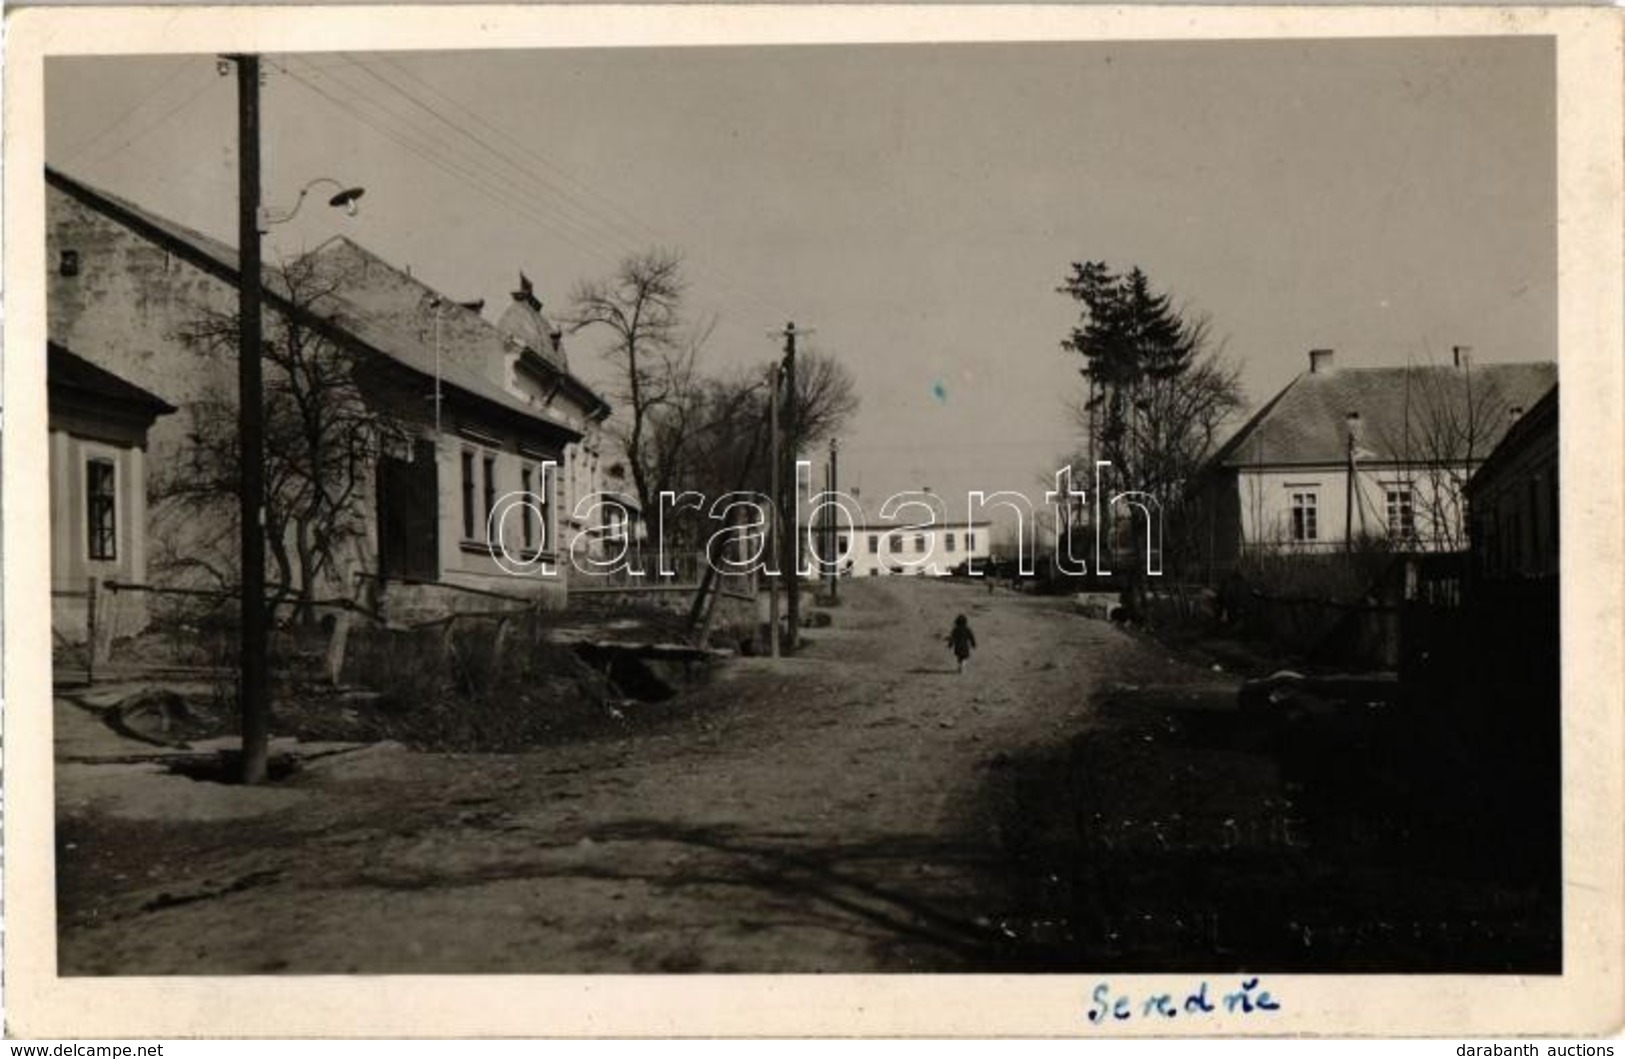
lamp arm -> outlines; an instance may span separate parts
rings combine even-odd
[[[340,181],[329,177],[319,177],[309,181],[299,190],[294,207],[282,215],[273,214],[270,208],[262,204],[257,211],[258,227],[261,234],[266,234],[272,226],[291,221],[299,212],[311,189],[321,184],[329,184],[338,189],[341,195],[350,190],[354,190],[356,198],[360,195],[359,189],[347,189]],[[350,214],[356,213],[353,199],[348,204]]]

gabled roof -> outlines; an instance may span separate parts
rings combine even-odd
[[[1471,497],[1484,482],[1489,480],[1507,463],[1544,431],[1556,431],[1559,413],[1558,388],[1555,384],[1546,394],[1513,423],[1499,443],[1466,484],[1466,491]]]
[[[176,408],[152,393],[78,356],[56,342],[48,342],[47,357],[47,385],[53,396],[73,394],[96,402],[120,406],[151,418],[175,412]]]
[[[329,254],[336,263],[343,254],[366,263],[378,282],[373,287],[358,287],[334,296],[335,312],[318,314],[291,303],[274,267],[261,270],[265,300],[282,312],[298,312],[311,324],[432,380],[437,370],[432,338],[426,343],[418,334],[417,299],[437,293],[347,238],[337,237],[311,253]],[[239,256],[233,247],[46,166],[47,183],[99,213],[227,283],[238,283]],[[543,429],[575,438],[581,435],[555,416],[543,412],[484,375],[448,357],[441,357],[439,371],[443,387],[532,420]],[[442,295],[453,311],[478,315]],[[496,343],[503,341],[495,328],[479,318]],[[403,288],[414,292],[403,300],[397,292]]]
[[[47,165],[45,171],[47,185],[58,189],[85,205],[222,279],[235,283],[240,261],[236,248],[143,208],[121,197],[84,183]]]
[[[454,301],[345,236],[335,236],[311,251],[309,257],[325,273],[344,278],[334,301],[339,307],[339,324],[401,364],[431,377],[437,369],[432,317],[424,308],[432,298],[440,299],[442,313],[461,315],[458,340],[476,364],[500,363],[507,352],[506,336],[477,312]],[[481,371],[468,358],[445,355],[444,349],[437,363],[443,386],[452,386],[487,398],[514,410],[576,433],[559,413],[533,405]],[[589,413],[603,401],[579,382],[573,395]]]
[[[1549,362],[1474,365],[1466,368],[1438,366],[1347,368],[1301,374],[1264,406],[1224,444],[1208,466],[1229,468],[1337,464],[1346,460],[1350,413],[1359,413],[1358,444],[1363,461],[1398,464],[1437,459],[1482,459],[1494,448],[1513,421],[1512,408],[1530,409],[1557,381],[1557,365]]]

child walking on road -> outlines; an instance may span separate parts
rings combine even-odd
[[[961,614],[956,617],[954,625],[947,638],[947,642],[956,657],[958,672],[962,673],[967,659],[976,644],[975,637],[965,616]]]

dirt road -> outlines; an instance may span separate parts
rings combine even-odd
[[[1122,672],[1168,662],[1106,623],[1074,616],[1063,602],[951,583],[881,578],[849,585],[832,627],[809,631],[807,648],[793,660],[741,659],[670,705],[671,720],[638,734],[518,755],[430,755],[386,747],[317,761],[271,791],[247,791],[170,776],[139,776],[159,804],[211,801],[214,820],[138,808],[102,764],[59,768],[60,968],[66,974],[437,972],[847,972],[999,969],[999,913],[1010,862],[996,791],[1001,770],[1039,746],[1057,745],[1088,725],[1091,689]],[[956,613],[967,613],[981,646],[961,676],[942,640]]]

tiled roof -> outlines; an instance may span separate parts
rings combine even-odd
[[[1510,428],[1466,486],[1467,491],[1470,496],[1486,481],[1490,480],[1502,466],[1515,459],[1519,452],[1545,431],[1556,432],[1559,413],[1558,388],[1555,384],[1542,398],[1526,411]]]
[[[340,326],[397,362],[431,378],[437,369],[431,316],[425,306],[430,298],[440,297],[443,313],[463,315],[457,334],[464,357],[441,354],[438,367],[443,385],[460,389],[577,434],[563,416],[530,404],[472,365],[500,362],[506,351],[506,339],[500,331],[475,312],[436,291],[346,237],[337,236],[311,251],[311,257],[324,273],[343,276],[343,283],[335,299]]]
[[[1360,457],[1367,461],[1402,463],[1442,458],[1483,459],[1499,441],[1513,421],[1512,408],[1530,409],[1558,380],[1555,362],[1477,364],[1468,368],[1438,366],[1347,368],[1301,374],[1257,413],[1219,450],[1212,465],[1228,467],[1333,464],[1346,460],[1350,413],[1358,413]]]
[[[339,237],[313,251],[336,262],[345,257],[365,264],[374,281],[335,295],[337,327],[377,353],[431,379],[436,370],[432,337],[427,343],[419,336],[419,298],[437,293],[347,238]],[[235,248],[47,166],[47,183],[227,282],[237,283],[239,259]],[[548,429],[580,435],[563,421],[536,408],[479,371],[442,356],[439,369],[443,385],[545,424]],[[262,270],[267,300],[286,308],[285,285],[278,281],[276,271],[268,266]],[[503,341],[501,333],[470,310],[441,295],[454,312],[469,313],[477,318],[496,344]]]

